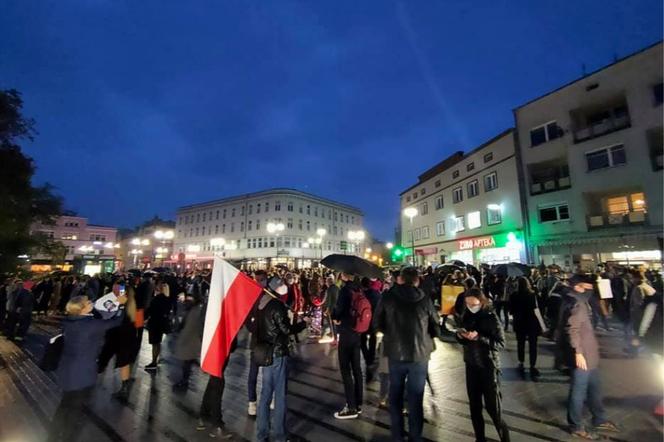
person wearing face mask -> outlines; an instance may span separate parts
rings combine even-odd
[[[593,418],[592,422],[596,431],[615,432],[619,431],[615,424],[607,420],[605,411],[602,402],[599,368],[599,348],[593,327],[589,300],[593,293],[593,281],[589,276],[576,274],[569,279],[569,288],[563,299],[563,310],[561,314],[561,325],[564,331],[563,350],[569,367],[573,367],[567,406],[567,419],[573,436],[585,439],[594,440],[601,438],[596,432],[587,431],[584,427],[582,420],[584,402],[587,403]]]
[[[502,413],[500,385],[500,369],[499,352],[505,345],[504,331],[496,313],[491,308],[487,299],[479,288],[473,287],[466,292],[464,298],[466,308],[461,318],[461,327],[457,330],[456,337],[459,343],[463,346],[466,369],[466,384],[470,407],[471,419],[475,434],[476,441],[482,442],[486,441],[483,413],[483,398],[484,405],[496,428],[501,442],[508,442],[510,439],[508,427],[502,417]]]

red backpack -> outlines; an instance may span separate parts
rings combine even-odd
[[[358,333],[364,333],[368,331],[370,327],[372,318],[372,310],[370,302],[362,290],[353,290],[350,310],[351,315],[353,319],[353,330]]]

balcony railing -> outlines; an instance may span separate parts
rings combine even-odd
[[[567,189],[571,187],[571,182],[570,177],[566,176],[568,177],[552,178],[552,179],[540,182],[532,183],[530,187],[530,191],[531,195],[534,195],[562,190]]]
[[[577,143],[601,136],[612,132],[626,128],[631,126],[630,116],[628,115],[618,117],[608,118],[592,125],[575,130],[574,135],[574,141]]]
[[[587,216],[587,224],[590,229],[613,227],[619,226],[640,225],[647,224],[648,221],[646,212],[640,211],[633,211],[626,214],[612,214],[606,213]]]

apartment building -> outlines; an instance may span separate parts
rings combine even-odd
[[[283,264],[297,268],[309,267],[331,253],[360,253],[366,237],[363,228],[363,213],[357,208],[297,190],[280,188],[226,198],[182,207],[177,210],[173,258],[189,266],[196,265],[205,267],[210,264],[215,253],[246,266],[260,268],[268,265]]]
[[[400,220],[401,244],[419,265],[431,265],[457,259],[467,263],[487,263],[526,262],[522,212],[519,184],[514,129],[508,129],[469,152],[456,152],[418,177],[418,182],[400,194],[401,215]]]
[[[588,267],[601,262],[644,263],[661,263],[662,237],[662,160],[663,156],[662,105],[662,46],[660,42],[514,109],[519,161],[523,172],[525,195],[527,241],[533,263],[557,264],[570,268],[581,265]]]

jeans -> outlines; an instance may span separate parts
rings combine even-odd
[[[250,356],[249,371],[247,385],[248,383],[248,402],[257,402],[257,381],[259,370],[259,368]]]
[[[286,421],[287,401],[286,403],[288,371],[289,359],[287,355],[273,358],[273,364],[262,368],[262,384],[257,411],[257,430],[256,437],[258,441],[262,442],[268,440],[270,432],[270,405],[273,395],[275,400],[274,417],[274,441],[285,441],[287,437],[286,426]]]
[[[404,402],[404,389],[407,395],[408,411],[409,441],[422,441],[423,420],[423,403],[424,391],[428,370],[428,362],[414,362],[389,360],[389,377],[390,381],[389,392],[389,407],[391,423],[391,434],[392,440],[403,440],[405,435],[404,428],[403,406]]]
[[[54,415],[49,433],[48,442],[65,441],[75,441],[81,433],[83,426],[88,419],[85,415],[85,411],[87,403],[92,393],[93,387],[89,387],[79,390],[69,391],[63,392],[60,403]]]
[[[529,344],[529,355],[530,367],[533,368],[536,366],[537,358],[537,341],[538,337],[537,333],[522,333],[516,332],[517,344],[517,350],[519,363],[523,364],[525,360],[525,341],[528,340]]]
[[[484,420],[483,415],[483,403],[496,428],[501,442],[509,442],[510,438],[508,429],[506,424],[502,418],[502,413],[501,396],[499,383],[498,372],[493,367],[487,368],[466,365],[466,383],[472,423],[475,434],[476,441],[481,442],[486,441]]]
[[[355,333],[351,335],[342,333],[339,340],[338,353],[339,363],[348,408],[355,409],[362,406],[363,398],[363,380],[360,359],[360,342],[359,335]]]
[[[583,370],[575,368],[572,375],[568,400],[568,409],[567,418],[571,431],[583,430],[582,418],[584,402],[587,401],[589,409],[592,415],[592,422],[595,427],[607,421],[605,411],[602,402],[601,388],[599,370],[597,369]]]

